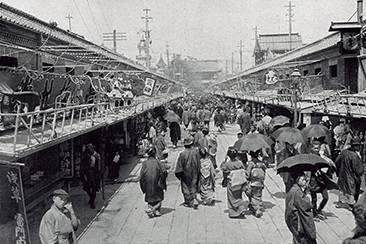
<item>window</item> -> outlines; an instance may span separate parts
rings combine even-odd
[[[0,59],[0,66],[14,67],[18,67],[18,59],[16,58],[5,56],[1,56]]]
[[[330,77],[332,78],[337,77],[337,65],[333,65],[329,66]]]
[[[309,70],[304,70],[303,72],[303,76],[307,76],[309,72],[307,71]]]
[[[315,68],[315,75],[319,75],[321,72],[321,68]]]
[[[52,64],[46,63],[42,63],[43,69],[43,71],[47,72],[52,73],[54,72],[54,68]]]

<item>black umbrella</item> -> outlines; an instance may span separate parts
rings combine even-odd
[[[288,158],[283,161],[278,165],[277,169],[277,173],[286,172],[296,172],[307,171],[311,171],[326,167],[330,167],[334,166],[331,162],[317,155],[313,154],[300,154]]]

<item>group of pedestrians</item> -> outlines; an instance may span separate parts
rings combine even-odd
[[[301,154],[315,154],[331,162],[331,167],[299,172],[290,172],[281,173],[284,183],[284,191],[286,195],[286,204],[285,221],[293,235],[295,243],[316,243],[316,235],[315,222],[327,219],[323,211],[329,199],[328,190],[339,188],[339,201],[336,205],[337,208],[345,208],[349,210],[354,210],[360,195],[361,180],[364,172],[363,163],[360,153],[361,142],[359,138],[354,137],[344,140],[348,145],[335,154],[333,146],[324,136],[312,136],[302,143],[293,143],[285,141],[280,142],[273,138],[276,142],[272,147],[264,148],[254,151],[240,151],[234,142],[232,147],[228,148],[226,157],[219,167],[223,175],[222,187],[226,187],[227,195],[228,215],[231,219],[243,216],[247,211],[247,205],[254,216],[261,217],[264,210],[262,195],[267,167],[278,167],[281,162],[290,157]],[[217,172],[217,165],[215,160],[210,160],[210,148],[208,144],[202,143],[201,139],[208,135],[208,129],[202,121],[196,120],[198,114],[194,106],[183,108],[183,116],[185,120],[182,125],[191,133],[183,142],[185,149],[179,154],[176,166],[175,175],[181,182],[181,187],[184,199],[184,206],[198,208],[199,204],[214,204],[215,179]],[[248,107],[238,105],[236,111],[236,122],[239,126],[238,140],[248,134],[259,133],[271,137],[272,133],[281,127],[290,127],[289,123],[274,127],[269,125],[268,110],[264,110],[261,118],[268,117],[264,120],[258,119]],[[228,121],[222,113],[222,106],[218,106],[212,110],[211,115],[218,132],[225,130],[225,125]],[[328,120],[320,122],[325,126],[331,126]],[[333,179],[333,173],[338,177],[337,183]],[[319,204],[317,194],[321,194],[322,198]],[[248,204],[243,200],[244,195],[248,200]],[[337,139],[335,133],[333,139]],[[201,196],[200,202],[197,196]]]
[[[331,162],[332,167],[303,171],[297,171],[281,173],[284,182],[285,202],[285,221],[292,235],[294,243],[316,243],[316,229],[315,222],[325,220],[327,215],[322,211],[329,201],[328,189],[339,188],[339,201],[335,207],[351,210],[354,215],[357,226],[353,237],[346,239],[343,243],[366,243],[366,196],[361,197],[361,183],[364,172],[362,152],[362,140],[349,132],[349,128],[341,124],[332,129],[328,119],[320,122],[331,131],[336,142],[334,147],[325,136],[313,136],[303,143],[293,143],[286,141],[279,142],[272,135],[281,127],[290,127],[288,122],[278,126],[271,127],[268,119],[269,115],[268,110],[263,110],[260,119],[244,104],[228,104],[230,114],[235,114],[235,121],[240,129],[237,140],[227,150],[224,160],[219,166],[216,161],[217,145],[216,135],[208,122],[213,118],[217,133],[225,130],[225,123],[231,123],[233,119],[227,116],[225,101],[212,97],[211,102],[190,98],[178,102],[168,108],[181,118],[171,127],[172,121],[165,122],[163,116],[149,124],[147,135],[148,145],[144,153],[147,157],[142,164],[139,183],[142,191],[145,195],[146,213],[149,218],[162,216],[161,208],[167,188],[167,177],[170,166],[167,162],[168,152],[165,136],[169,128],[171,134],[173,150],[181,139],[184,148],[179,154],[174,169],[174,175],[180,182],[185,207],[196,209],[202,204],[210,206],[215,205],[215,192],[217,185],[217,175],[222,172],[222,187],[226,188],[228,214],[228,218],[240,218],[247,213],[248,208],[253,215],[260,218],[265,210],[262,198],[262,193],[265,186],[266,170],[270,167],[279,167],[284,160],[300,154],[315,154]],[[78,223],[67,193],[59,190],[54,193],[54,204],[42,220],[40,231],[40,239],[49,240],[55,238],[55,229],[51,230],[49,224],[50,219],[58,218],[60,225],[65,229],[60,232],[65,234],[56,235],[59,240],[65,239],[72,243]],[[95,184],[100,168],[100,157],[95,151],[92,144],[86,146],[83,164],[84,189],[90,197],[90,203],[93,207],[96,192],[99,186]],[[261,133],[277,142],[268,147],[244,151],[239,148],[244,135]],[[182,141],[178,127],[188,131]],[[317,194],[322,194],[322,199],[318,205]],[[334,173],[338,178],[337,182],[332,181]]]

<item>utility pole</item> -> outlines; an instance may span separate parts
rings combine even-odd
[[[254,29],[255,33],[255,41],[257,41],[258,37],[258,28],[256,25]]]
[[[242,55],[243,51],[242,48],[243,48],[242,44],[242,40],[240,40],[240,47],[239,45],[240,51],[239,49],[240,57],[240,71],[242,71]]]
[[[288,19],[289,23],[289,50],[292,50],[292,21],[293,23],[292,17],[295,15],[292,13],[293,9],[292,8],[296,6],[294,5],[293,4],[292,6],[291,1],[289,1],[289,5],[285,5],[285,7],[288,7],[287,11],[290,13],[286,14],[289,16],[289,21]]]
[[[113,41],[113,50],[116,54],[117,50],[117,41],[123,40],[127,40],[126,37],[126,32],[119,32],[117,33],[114,29],[112,33],[103,33],[103,41]]]
[[[228,60],[225,60],[225,74],[227,77],[228,73]]]
[[[151,43],[151,36],[150,34],[151,30],[149,30],[149,20],[153,18],[148,16],[148,12],[151,10],[147,8],[142,10],[146,12],[146,14],[143,18],[142,16],[141,19],[145,19],[145,31],[144,29],[145,36],[145,40],[146,60],[146,64],[148,69],[150,66],[150,61],[151,57],[150,54],[149,47]]]
[[[69,14],[64,18],[67,18],[69,23],[69,31],[71,31],[71,20],[73,17]]]
[[[169,46],[167,41],[166,44],[166,48],[167,62],[167,76],[170,77],[170,64],[169,61],[170,63],[169,58]]]

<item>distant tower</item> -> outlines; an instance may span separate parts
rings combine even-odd
[[[140,18],[145,19],[145,27],[144,34],[141,39],[137,47],[139,50],[139,55],[135,56],[138,61],[138,62],[144,65],[148,68],[150,68],[151,61],[150,48],[151,42],[152,44],[151,37],[151,30],[149,30],[149,20],[153,18],[148,16],[148,12],[151,10],[147,8],[142,10],[146,11],[146,16]]]
[[[166,70],[166,68],[167,66],[162,57],[162,54],[160,54],[160,58],[156,65],[158,69],[158,72],[164,74]]]

